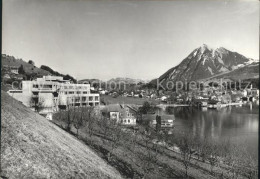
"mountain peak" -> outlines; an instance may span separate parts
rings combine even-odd
[[[214,48],[209,47],[207,44],[203,44],[203,45],[196,49],[176,67],[172,68],[165,73],[160,77],[160,80],[164,79],[168,80],[172,80],[176,81],[185,79],[189,81],[191,80],[195,80],[207,78],[212,76],[234,70],[252,63],[253,61],[236,52],[230,51],[222,47]]]
[[[206,44],[202,44],[201,47],[206,48],[208,48],[208,45]]]
[[[219,47],[215,50],[221,53],[225,53],[229,51],[223,47]]]
[[[210,51],[214,49],[210,48],[207,44],[203,44],[197,49],[202,53],[204,53],[205,50],[209,50]]]

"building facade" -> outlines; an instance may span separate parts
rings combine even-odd
[[[103,116],[106,116],[108,119],[117,121],[119,123],[122,125],[127,126],[134,126],[136,125],[136,121],[137,117],[136,118],[137,109],[136,109],[132,106],[128,105],[114,104],[110,104],[112,105],[107,105],[102,111]]]
[[[12,96],[16,99],[22,102],[26,106],[36,110],[40,113],[45,114],[51,113],[59,110],[60,109],[65,109],[69,106],[96,106],[100,104],[100,99],[99,94],[94,94],[90,92],[90,84],[73,84],[68,80],[64,80],[63,77],[55,76],[43,76],[42,78],[38,78],[33,81],[22,81],[22,90],[9,90],[8,94]]]

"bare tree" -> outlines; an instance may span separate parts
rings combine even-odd
[[[94,107],[88,106],[86,112],[87,112],[86,116],[86,120],[87,124],[88,133],[90,137],[91,138],[94,133],[95,122],[96,122],[95,120]]]
[[[211,142],[207,142],[208,145],[206,145],[207,147],[206,146],[206,151],[208,158],[209,164],[210,162],[211,173],[214,174],[214,166],[216,166],[219,162],[219,155],[218,151],[219,151],[217,142],[215,141]]]
[[[240,156],[239,158],[240,151],[240,149],[241,151],[240,146],[233,144],[231,144],[229,149],[229,153],[226,157],[225,160],[227,163],[229,167],[229,170],[228,171],[230,175],[231,173],[230,178],[236,178],[238,169],[237,167],[239,164],[239,160]]]
[[[154,138],[152,134],[151,128],[140,128],[138,135],[140,136],[141,144],[143,144],[145,148],[145,151],[143,155],[144,158],[143,163],[143,167],[145,171],[146,174],[150,174],[148,173],[152,172],[150,171],[155,169],[152,167],[152,165],[157,163],[158,150],[158,146],[157,143],[153,142],[153,138]]]
[[[245,166],[241,168],[241,172],[242,170],[244,174],[248,179],[254,179],[258,178],[258,162],[255,157],[254,159],[250,154],[251,153],[247,152],[244,157],[243,162]]]
[[[114,120],[110,122],[110,128],[111,126],[110,130],[111,128],[110,133],[110,137],[112,140],[111,147],[112,145],[112,152],[113,150],[113,149],[117,148],[117,147],[120,142],[121,136],[122,130],[121,132],[121,127],[119,123],[116,121]]]
[[[68,101],[67,105],[66,116],[68,117],[65,117],[65,121],[67,125],[66,130],[67,128],[68,133],[69,132],[71,131],[71,127],[73,123],[74,118],[75,120],[76,114],[76,110],[75,105],[74,107],[72,103],[71,105]]]
[[[79,138],[79,129],[83,127],[84,125],[84,110],[85,112],[84,108],[79,108],[79,109],[74,112],[76,112],[76,116],[74,120],[73,121],[73,126],[76,128],[77,132],[77,138]]]
[[[180,139],[178,141],[178,145],[180,149],[182,158],[182,162],[185,168],[185,174],[187,178],[188,176],[188,170],[190,166],[191,163],[190,162],[192,158],[192,154],[194,153],[193,147],[194,149],[194,141],[192,136],[188,134],[183,134],[185,135],[180,135]]]
[[[240,146],[240,154],[238,154],[238,155],[240,159],[239,163],[239,167],[237,167],[239,172],[245,176],[245,177],[249,179],[253,179],[258,178],[258,160],[257,156],[253,156],[252,153],[249,152],[246,146]]]
[[[196,137],[195,142],[195,149],[197,152],[197,159],[199,160],[201,159],[204,163],[206,159],[207,149],[207,139],[205,138],[201,139],[198,137]]]
[[[101,130],[100,133],[104,134],[103,135],[103,137],[102,140],[104,144],[107,139],[109,133],[110,127],[110,123],[109,119],[108,119],[104,117],[100,117],[98,121],[99,122],[99,126]]]

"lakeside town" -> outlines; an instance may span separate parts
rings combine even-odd
[[[142,89],[126,90],[121,89],[124,84],[117,84],[118,89],[109,90],[96,87],[96,88],[87,81],[83,82],[80,84],[74,84],[69,80],[63,80],[63,77],[55,76],[43,76],[43,78],[38,78],[32,81],[21,81],[22,90],[9,90],[8,94],[20,101],[28,107],[34,108],[39,113],[52,118],[52,114],[62,109],[66,109],[66,105],[70,105],[79,107],[90,106],[109,106],[111,102],[114,104],[121,104],[134,105],[137,113],[138,108],[146,101],[150,101],[151,104],[163,107],[170,106],[174,107],[179,106],[189,106],[215,109],[232,105],[241,105],[247,102],[256,102],[259,106],[259,89],[253,87],[253,83],[247,83],[244,89],[231,88],[231,85],[226,82],[225,85],[211,82],[211,86],[209,85],[203,86],[203,89],[198,88],[188,91],[180,90],[177,92],[168,91],[161,89],[148,89],[146,84],[143,84]],[[18,67],[10,67],[10,73],[5,74],[4,79],[10,79],[8,74],[18,75]],[[15,77],[12,79],[20,80],[20,78]],[[40,107],[42,110],[38,111]]]
[[[72,179],[77,178],[112,179],[257,179],[259,175],[259,8],[259,1],[169,1],[147,0],[131,1],[95,0],[75,1],[3,0],[2,7],[3,13],[1,67],[0,179],[40,178],[45,179]]]
[[[108,81],[103,81],[95,79],[75,80],[72,76],[61,74],[47,66],[36,67],[32,59],[27,62],[4,54],[1,59],[6,64],[2,66],[2,89],[12,98],[16,100],[36,114],[40,115],[46,120],[83,142],[89,147],[98,152],[99,157],[103,158],[108,164],[116,168],[123,177],[138,178],[156,176],[156,178],[181,177],[187,178],[192,177],[206,178],[210,177],[225,178],[235,177],[240,178],[256,178],[258,174],[257,166],[258,156],[255,134],[258,130],[258,121],[257,117],[259,113],[259,84],[257,78],[246,78],[242,80],[224,77],[219,78],[214,76],[206,80],[184,81],[171,81],[163,76],[147,82],[126,78],[114,78]],[[259,66],[259,62],[246,59],[240,68],[235,67],[230,73],[238,71],[246,71],[247,75],[254,76]],[[195,52],[204,53],[205,44],[201,47],[197,48]],[[247,119],[242,121],[239,111],[243,111]],[[252,135],[243,135],[244,126]],[[174,169],[169,168],[172,162],[175,166]],[[248,68],[255,73],[248,74]],[[226,134],[222,136],[222,130],[226,130]],[[240,140],[234,139],[241,134]]]
[[[167,114],[161,111],[166,111],[172,108],[192,108],[201,109],[200,113],[206,110],[220,110],[233,105],[240,106],[253,103],[259,106],[259,89],[253,88],[253,84],[249,83],[244,89],[228,88],[226,82],[226,86],[213,84],[203,87],[203,90],[199,89],[185,91],[181,89],[177,92],[171,90],[148,88],[146,84],[138,85],[137,89],[128,89],[122,90],[119,83],[117,90],[114,86],[112,90],[100,88],[99,86],[91,84],[87,81],[82,81],[78,84],[70,80],[66,80],[61,76],[53,76],[50,75],[37,78],[33,80],[28,80],[12,81],[12,87],[19,83],[20,89],[12,89],[7,91],[7,94],[16,99],[36,113],[38,113],[67,131],[75,134],[80,140],[82,137],[82,130],[87,132],[88,137],[84,139],[91,146],[99,145],[105,147],[109,151],[105,156],[108,162],[118,159],[121,154],[114,153],[114,150],[127,144],[119,142],[126,139],[124,135],[137,135],[133,145],[142,145],[143,140],[147,140],[147,146],[142,146],[150,151],[150,158],[145,160],[144,165],[148,165],[144,175],[148,177],[153,164],[153,161],[162,157],[156,152],[164,149],[168,150],[165,154],[158,152],[162,155],[176,155],[183,161],[183,165],[186,171],[185,176],[189,176],[189,167],[192,172],[192,163],[196,161],[204,165],[202,169],[210,165],[210,173],[219,176],[232,176],[241,177],[248,172],[250,177],[256,175],[256,168],[247,169],[240,173],[241,167],[246,167],[240,164],[242,159],[232,159],[232,162],[237,161],[236,165],[231,167],[229,162],[226,158],[220,157],[221,153],[216,154],[216,150],[221,151],[228,145],[235,147],[235,144],[227,143],[214,144],[215,149],[211,148],[213,139],[207,140],[181,133],[175,123],[175,118],[174,114]],[[103,141],[101,145],[98,141],[104,137],[97,138],[96,134],[104,136],[111,135],[112,145]],[[10,75],[17,75],[22,70],[12,67],[7,74]],[[124,175],[133,177],[133,173],[124,173],[126,171],[121,171]],[[139,177],[143,175],[135,170],[133,169]],[[183,144],[178,142],[180,140],[187,141]],[[189,140],[197,141],[190,144]],[[186,146],[191,150],[185,151]],[[5,74],[3,80],[8,79]],[[172,139],[171,135],[178,136]],[[205,146],[200,146],[202,141]],[[244,156],[246,151],[241,151]],[[185,157],[190,154],[190,158]],[[230,172],[226,171],[230,167]],[[17,77],[12,79],[19,80]],[[210,148],[206,149],[205,145]],[[132,152],[131,156],[134,157]]]

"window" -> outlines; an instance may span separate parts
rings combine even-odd
[[[127,113],[127,117],[130,117],[130,115],[131,114]]]
[[[22,93],[22,91],[8,91],[11,93]]]
[[[99,99],[97,95],[95,98],[95,101],[98,101]]]
[[[128,119],[128,123],[130,123],[130,119]]]
[[[83,94],[88,94],[88,92],[87,91],[83,91]]]
[[[70,91],[69,94],[74,94],[74,92]]]
[[[75,102],[80,102],[80,98],[78,97],[76,97],[75,100]]]
[[[89,101],[93,101],[93,97],[91,95],[89,98]]]
[[[75,92],[78,94],[81,94],[81,92],[79,91]]]
[[[51,89],[52,87],[52,85],[41,85],[40,83],[39,87],[43,89]],[[38,86],[38,85],[37,84],[37,86]]]
[[[67,92],[64,93],[67,94]]]
[[[86,101],[86,97],[82,97],[82,101]]]

